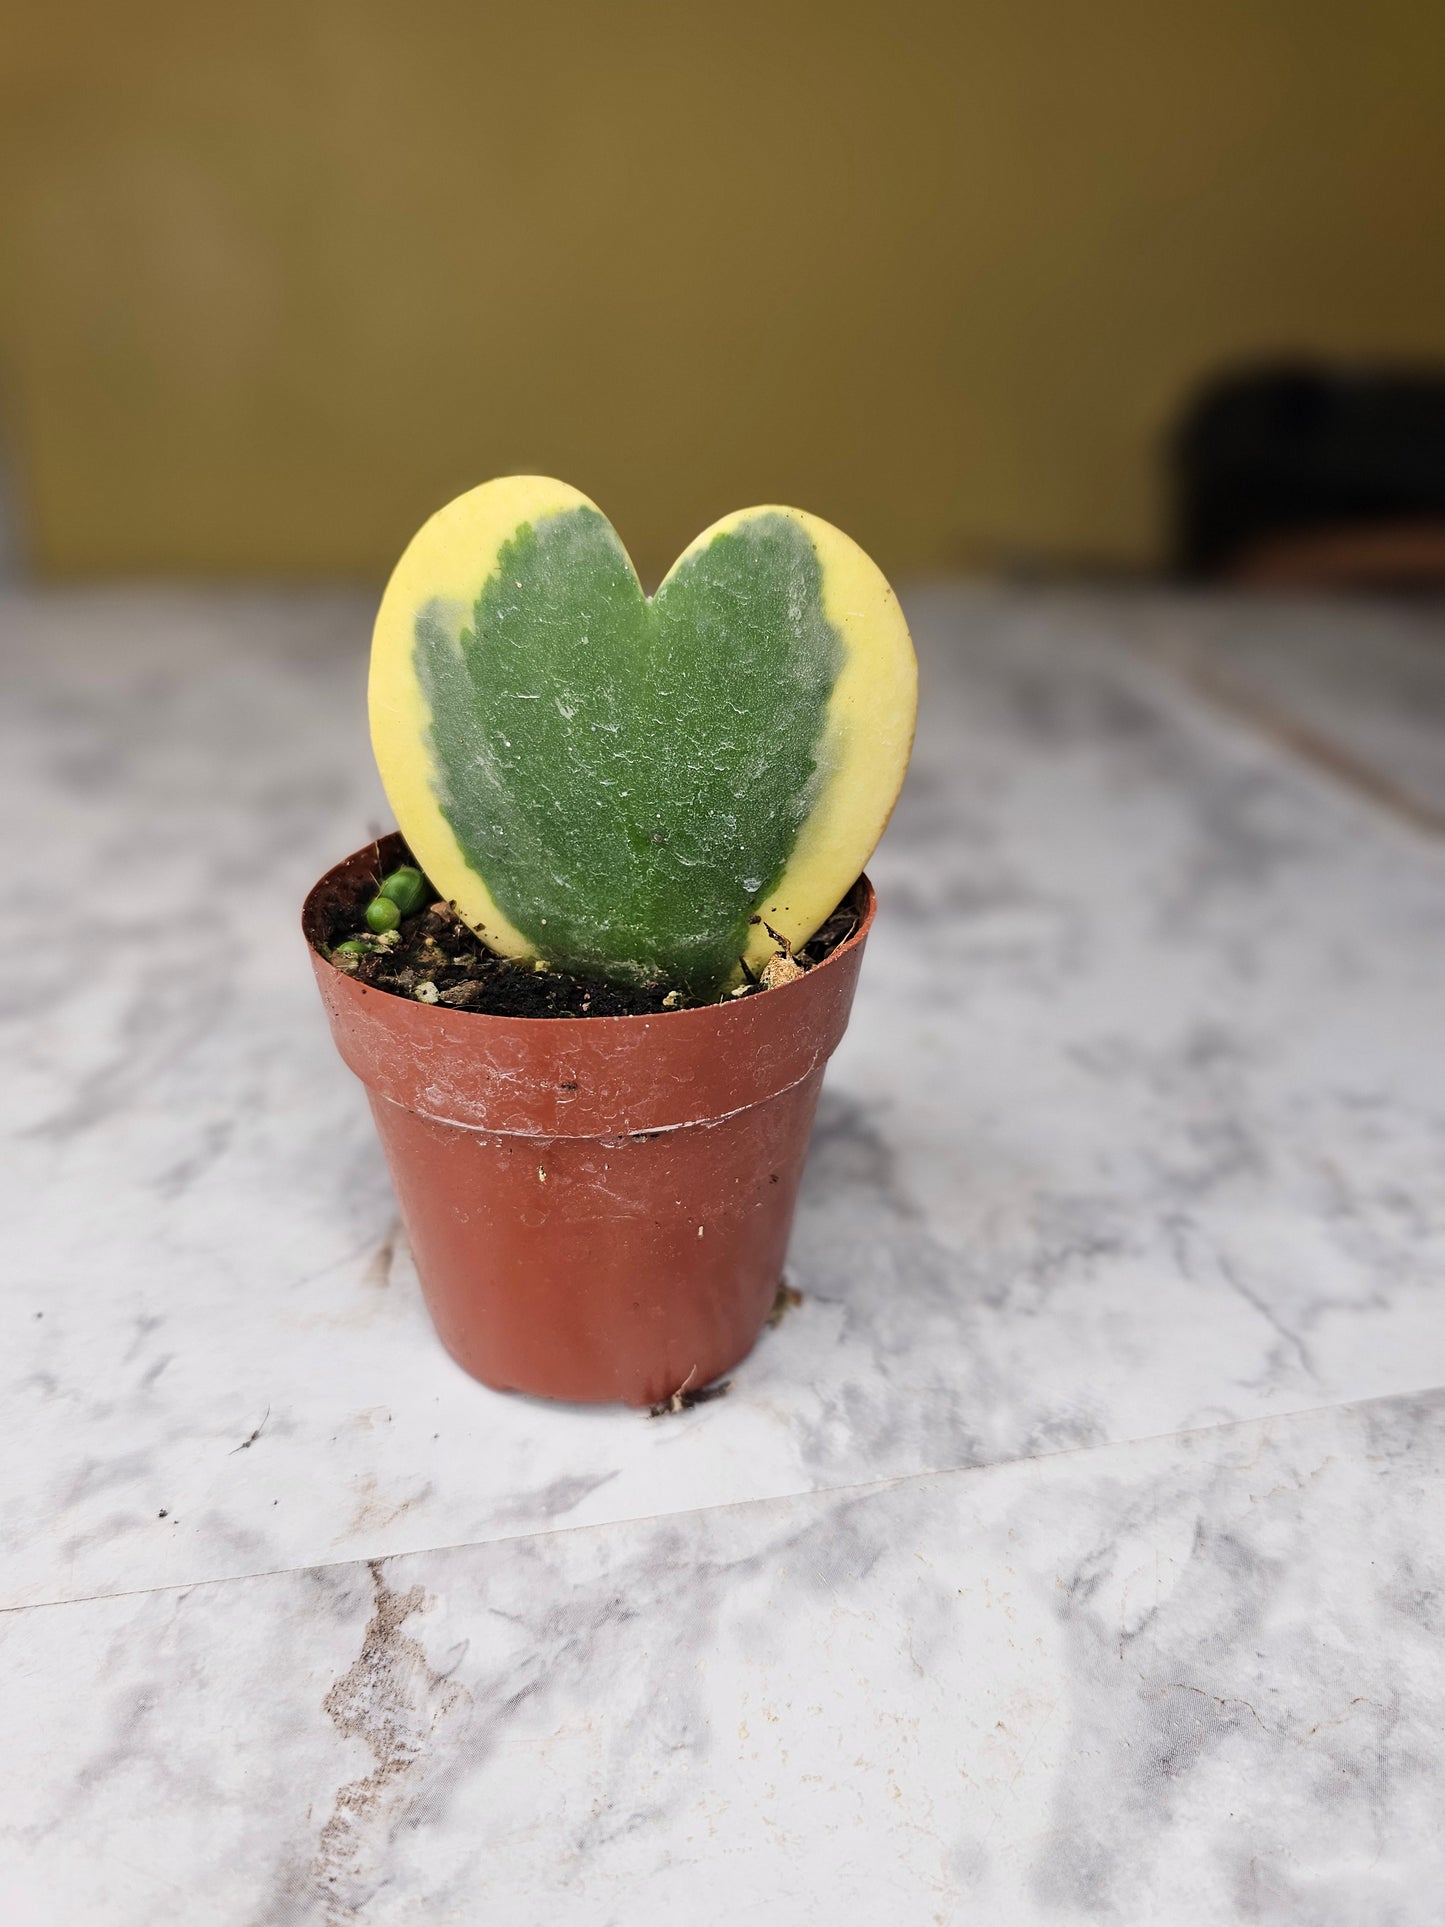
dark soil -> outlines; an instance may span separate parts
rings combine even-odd
[[[333,963],[371,988],[449,1008],[507,1016],[563,1018],[659,1014],[696,1005],[700,1001],[664,984],[633,986],[572,976],[530,963],[502,958],[487,950],[447,904],[440,901],[404,920],[397,930],[382,938],[368,933],[363,916],[375,888],[370,886],[352,903],[332,904],[323,950]],[[793,960],[804,970],[816,966],[848,939],[857,927],[861,894],[856,887]],[[339,953],[332,947],[354,937],[368,945],[363,955]],[[761,994],[765,986],[750,975],[732,997]]]

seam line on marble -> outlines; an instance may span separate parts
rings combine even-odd
[[[444,1542],[383,1552],[362,1552],[331,1560],[311,1560],[281,1567],[0,1606],[0,1616],[239,1584],[301,1572],[320,1572],[526,1542],[538,1538],[687,1519],[757,1506],[787,1504],[809,1499],[828,1500],[882,1492],[930,1478],[984,1477],[1007,1469],[1220,1434],[1422,1398],[1445,1391],[1445,1384],[1432,1383],[1405,1390],[1337,1401],[1130,1438],[1101,1441],[975,1465],[939,1466],[851,1484],[808,1488],[671,1511],[626,1514],[616,1518],[547,1526],[485,1538]]]
[[[1330,779],[1334,786],[1364,799],[1377,809],[1433,840],[1445,835],[1445,816],[1339,743],[1307,723],[1293,717],[1243,682],[1205,660],[1197,650],[1154,643],[1128,636],[1125,643],[1139,659],[1163,669],[1180,686],[1203,698],[1212,708],[1244,724],[1252,734],[1284,751],[1295,763],[1301,763]]]

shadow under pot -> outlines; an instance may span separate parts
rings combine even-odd
[[[845,1031],[876,900],[866,877],[856,886],[857,930],[829,956],[792,981],[717,1005],[627,1017],[548,1018],[501,1016],[428,1005],[370,987],[329,962],[324,949],[339,928],[352,928],[378,874],[406,858],[400,836],[369,844],[323,876],[307,898],[302,923],[338,1052],[366,1087],[430,1314],[444,1346],[465,1370],[491,1387],[565,1400],[649,1405],[706,1385],[749,1353],[776,1299],[824,1068]]]

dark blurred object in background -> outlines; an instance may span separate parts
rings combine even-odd
[[[1200,390],[1176,431],[1171,450],[1175,487],[1175,561],[1182,572],[1197,577],[1327,587],[1409,587],[1445,585],[1445,369],[1273,363],[1219,377]]]

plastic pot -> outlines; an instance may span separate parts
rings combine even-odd
[[[426,1005],[366,986],[332,965],[318,948],[357,921],[357,906],[378,874],[404,858],[399,836],[368,845],[323,876],[306,901],[302,923],[338,1051],[366,1087],[431,1316],[444,1346],[466,1370],[489,1386],[559,1399],[653,1404],[708,1383],[748,1354],[776,1298],[823,1072],[846,1027],[876,898],[861,878],[859,929],[824,962],[790,983],[716,1006],[644,1016],[567,1019],[502,1017]]]

